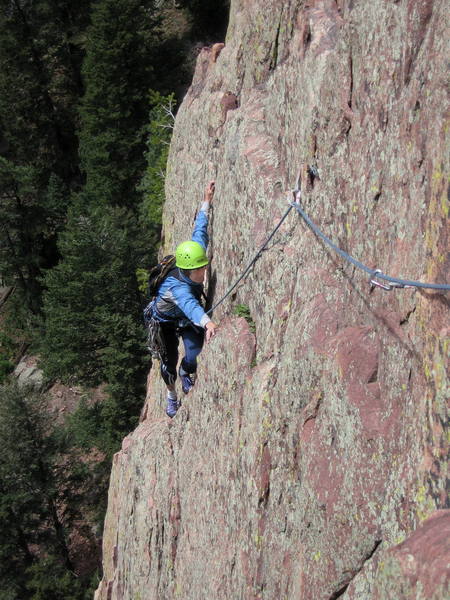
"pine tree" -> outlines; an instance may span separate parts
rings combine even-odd
[[[0,0],[0,127],[4,141],[2,155],[20,164],[32,164],[40,170],[52,170],[64,181],[78,174],[77,141],[75,134],[77,103],[82,91],[80,71],[83,54],[83,34],[89,19],[90,0],[81,0],[75,5],[69,0],[35,0],[31,2],[20,2],[16,0]]]
[[[38,281],[42,268],[52,266],[58,259],[55,240],[64,220],[71,189],[75,189],[80,183],[78,164],[78,144],[75,132],[76,107],[81,88],[80,69],[83,51],[78,38],[86,26],[89,1],[81,0],[75,10],[70,1],[54,2],[50,0],[38,0],[28,3],[11,0],[0,0],[0,153],[2,157],[0,169],[0,272],[7,283],[17,285],[30,312],[37,313],[40,307],[40,286]]]
[[[174,125],[175,99],[173,93],[165,97],[155,91],[150,96],[152,106],[150,112],[147,138],[146,167],[145,173],[139,188],[143,193],[142,212],[143,225],[149,233],[153,233],[154,245],[156,247],[162,223],[162,209],[165,198],[165,183],[166,167],[170,142]]]
[[[39,555],[51,551],[65,570],[72,570],[62,513],[62,492],[67,488],[66,471],[58,466],[60,447],[51,425],[45,397],[41,393],[12,384],[0,386],[0,434],[2,441],[2,452],[0,456],[0,589],[10,589],[12,598],[29,598],[25,592],[27,576],[25,571],[35,564]]]
[[[91,26],[88,31],[86,60],[82,69],[86,90],[81,107],[80,151],[86,181],[83,196],[85,203],[100,203],[137,208],[141,199],[136,189],[144,171],[145,130],[148,107],[148,93],[156,83],[153,71],[153,55],[159,42],[158,21],[153,0],[99,0],[94,7]]]
[[[81,106],[80,149],[86,183],[71,209],[65,232],[61,235],[58,247],[62,257],[60,263],[46,274],[44,301],[45,330],[42,337],[41,353],[44,369],[48,376],[89,385],[108,383],[109,398],[102,408],[104,428],[102,446],[109,452],[135,421],[144,393],[146,367],[144,354],[140,296],[135,271],[141,265],[145,254],[154,251],[154,229],[149,234],[140,223],[142,192],[138,187],[145,169],[144,153],[150,88],[154,81],[152,66],[152,52],[158,45],[158,22],[153,1],[140,2],[136,0],[100,0],[95,4],[87,39],[87,52],[83,73],[86,90]]]
[[[3,279],[18,286],[25,304],[32,314],[37,314],[40,309],[41,286],[39,280],[43,267],[47,267],[55,253],[54,243],[56,234],[64,218],[64,198],[66,190],[63,182],[54,174],[50,176],[47,184],[42,185],[38,171],[32,166],[17,166],[7,159],[0,157],[0,187],[2,194],[0,213],[1,221],[0,232],[0,267]]]
[[[139,370],[138,347],[142,337],[140,326],[140,302],[134,268],[140,259],[141,249],[136,243],[140,236],[136,228],[135,218],[124,208],[106,208],[101,207],[84,210],[73,208],[66,232],[60,237],[60,250],[64,258],[57,266],[48,272],[45,280],[44,309],[46,326],[41,350],[44,368],[50,378],[57,377],[68,382],[73,381],[90,385],[111,381],[121,369],[120,365],[130,363],[128,341],[133,340],[131,352],[136,355],[131,371]],[[128,372],[128,367],[123,367],[124,371]]]

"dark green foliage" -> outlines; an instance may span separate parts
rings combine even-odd
[[[28,3],[5,0],[0,0],[0,153],[3,157],[0,167],[0,271],[5,282],[16,285],[29,311],[35,314],[40,310],[40,287],[38,281],[42,268],[54,265],[58,258],[55,241],[64,219],[67,208],[69,191],[79,184],[77,148],[78,142],[75,134],[76,106],[81,89],[80,68],[83,51],[74,40],[85,26],[90,2],[83,0],[75,6],[68,0],[56,3],[46,0],[38,0]]]
[[[107,417],[110,412],[111,401],[99,402],[90,404],[83,398],[76,410],[66,420],[66,431],[75,448],[79,448],[86,453],[93,448],[98,455],[98,450],[103,453],[103,457],[92,463],[89,468],[89,474],[92,484],[84,491],[83,500],[84,505],[91,508],[93,520],[101,531],[107,506],[107,495],[112,456],[117,450],[122,439],[118,440],[119,436],[117,429],[113,429]],[[127,432],[131,426],[129,422]]]
[[[4,356],[0,354],[0,384],[2,384],[5,380],[7,375],[11,373],[14,367],[12,363]]]
[[[93,386],[106,382],[108,397],[99,406],[84,413],[85,447],[97,447],[109,457],[117,450],[123,437],[135,426],[145,393],[146,373],[147,369],[141,311],[141,300],[134,271],[143,252],[138,241],[142,238],[134,214],[122,207],[106,209],[100,207],[96,209],[72,211],[67,230],[61,237],[60,249],[64,259],[47,274],[45,281],[44,307],[45,327],[40,340],[42,364],[47,377]],[[93,425],[95,429],[95,436],[87,436]]]
[[[224,41],[228,20],[230,0],[177,0],[177,6],[188,8],[192,16],[192,36],[203,41],[212,43],[220,41]]]
[[[67,425],[70,436],[75,446],[85,450],[98,449],[105,455],[105,462],[95,465],[95,472],[101,480],[102,489],[106,493],[111,459],[113,455],[119,448],[124,436],[136,427],[145,392],[145,374],[147,367],[134,378],[126,375],[121,379],[117,378],[107,386],[108,396],[103,401],[88,405],[83,401],[74,413],[69,416]],[[106,501],[106,495],[101,499],[96,496],[96,502],[93,506],[96,510],[98,520],[102,519],[105,506],[97,503]],[[138,347],[140,353],[143,347]],[[133,364],[133,373],[136,368]]]
[[[99,433],[102,427],[101,410],[101,404],[97,403],[90,405],[85,397],[83,397],[74,413],[69,415],[66,422],[67,429],[71,438],[76,446],[85,450],[89,450],[94,447],[100,447],[99,438]]]
[[[125,391],[119,388],[116,392],[120,394],[119,398],[115,397],[114,389],[107,399],[101,402],[92,403],[83,398],[75,411],[69,415],[66,421],[66,433],[75,448],[79,448],[84,453],[94,450],[96,456],[100,454],[101,458],[89,465],[89,477],[92,485],[84,490],[83,501],[85,505],[91,507],[93,521],[102,527],[107,505],[107,495],[112,456],[119,448],[124,436],[137,425],[139,410],[142,402],[139,396],[139,405],[133,405],[126,396],[121,394]]]
[[[5,0],[0,1],[0,120],[7,157],[21,164],[34,164],[44,170],[53,170],[64,180],[70,170],[76,168],[76,140],[74,136],[74,115],[76,100],[80,92],[79,81],[80,52],[68,35],[70,30],[76,35],[86,20],[89,2],[79,2],[75,11],[70,0],[55,3],[48,0],[38,0],[28,3]]]
[[[60,249],[64,258],[57,267],[48,272],[45,281],[46,290],[44,297],[45,330],[42,339],[42,353],[44,370],[50,378],[58,377],[67,382],[72,381],[92,385],[124,378],[142,379],[139,373],[142,369],[139,348],[142,336],[140,317],[140,302],[134,270],[142,252],[138,243],[140,237],[134,217],[125,208],[105,209],[101,207],[96,209],[73,210],[65,233],[61,236]]]
[[[246,320],[249,325],[249,328],[252,333],[256,333],[256,327],[253,319],[251,315],[250,308],[246,305],[242,304],[238,304],[233,307],[233,313],[237,316],[242,317]]]
[[[136,273],[140,292],[144,295],[144,299],[148,300],[146,295],[149,273],[148,269],[157,262],[157,251],[162,221],[162,210],[165,198],[165,187],[166,166],[170,142],[173,130],[175,105],[176,101],[173,94],[163,96],[157,92],[153,92],[149,95],[152,106],[150,111],[147,141],[147,148],[146,157],[147,167],[139,188],[143,195],[141,206],[141,221],[147,233],[149,242],[145,263],[145,268],[137,268]]]
[[[0,269],[5,280],[18,286],[25,304],[32,313],[37,314],[40,308],[40,287],[39,278],[42,268],[52,263],[52,259],[55,255],[55,236],[64,218],[65,212],[64,198],[67,194],[62,181],[54,174],[49,177],[48,181],[41,183],[41,175],[37,168],[32,166],[17,166],[7,159],[0,157],[0,188],[2,192],[2,199],[0,207],[1,229],[0,246]]]
[[[32,566],[27,569],[27,581],[26,586],[29,596],[33,600],[82,600],[85,596],[83,590],[82,581],[71,572],[65,568],[58,559],[51,555],[48,555],[34,562]]]
[[[142,205],[142,214],[145,227],[150,229],[154,236],[154,244],[156,244],[156,237],[159,232],[162,222],[162,209],[166,195],[164,189],[168,152],[174,124],[175,100],[173,94],[165,97],[156,92],[152,92],[150,99],[152,107],[150,113],[147,140],[147,151],[145,156],[147,165],[145,173],[141,183],[140,189],[144,194]]]
[[[79,516],[80,495],[86,480],[86,471],[70,468],[71,463],[76,464],[80,459],[73,453],[69,459],[70,450],[66,436],[55,424],[44,395],[31,389],[23,388],[12,384],[0,386],[0,434],[2,441],[0,460],[0,597],[16,598],[21,600],[45,597],[36,594],[44,585],[44,561],[51,561],[59,582],[54,584],[56,594],[47,598],[82,598],[81,588],[71,573],[73,569],[69,553],[68,540],[68,529]],[[64,596],[62,591],[70,589],[73,596]],[[61,458],[64,453],[66,461]]]
[[[145,129],[148,110],[148,92],[155,83],[152,55],[158,43],[158,20],[155,15],[154,2],[150,0],[100,0],[94,6],[91,25],[87,33],[87,56],[82,70],[86,89],[81,106],[80,150],[83,170],[86,175],[85,195],[87,203],[97,202],[133,207],[139,200],[136,190],[144,169]]]
[[[90,385],[107,383],[108,399],[99,407],[100,425],[95,443],[108,455],[115,451],[121,439],[134,425],[144,397],[147,366],[143,343],[142,304],[136,274],[146,255],[154,256],[159,233],[163,195],[162,185],[150,169],[143,186],[137,186],[143,175],[146,163],[144,154],[148,125],[149,86],[153,82],[152,53],[158,44],[158,23],[152,2],[100,0],[95,6],[88,34],[86,61],[83,68],[86,90],[81,109],[81,154],[87,182],[70,212],[65,232],[60,237],[59,250],[63,260],[45,276],[44,312],[45,322],[41,345],[42,364],[48,377]],[[151,97],[153,107],[148,154],[153,166],[164,173],[170,131],[158,127],[167,122],[160,103],[174,101],[153,93]],[[143,204],[143,191],[147,195]]]
[[[12,361],[13,357],[14,349],[14,343],[5,332],[0,331],[0,386],[4,382],[6,378],[14,369],[14,365]]]

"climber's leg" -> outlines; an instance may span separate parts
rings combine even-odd
[[[188,393],[195,383],[195,377],[197,369],[197,357],[200,353],[203,347],[205,335],[204,329],[197,327],[186,327],[181,332],[185,350],[185,356],[182,361],[179,369],[179,373],[184,393]]]

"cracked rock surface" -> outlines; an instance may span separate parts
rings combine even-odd
[[[164,414],[164,390],[155,365],[150,373],[147,397],[139,427],[125,439],[113,465],[104,535],[104,575],[96,595],[97,600],[239,600],[426,600],[441,600],[449,594],[450,512],[445,484],[448,476],[448,401],[449,297],[432,291],[370,289],[366,274],[352,267],[317,240],[296,212],[292,211],[247,278],[214,313],[221,330],[201,354],[198,382],[173,421]],[[447,64],[449,53],[449,12],[446,0],[286,0],[232,0],[226,46],[201,50],[193,82],[177,114],[168,167],[162,253],[169,253],[188,236],[207,181],[217,180],[211,223],[209,290],[213,301],[219,300],[251,260],[287,209],[287,193],[301,172],[304,208],[316,224],[340,247],[365,264],[395,277],[449,284],[449,132]],[[247,319],[232,313],[236,304],[247,307]],[[305,166],[317,167],[318,178]]]

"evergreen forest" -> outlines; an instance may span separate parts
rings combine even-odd
[[[145,385],[150,363],[145,344],[142,309],[145,304],[146,272],[157,260],[164,195],[164,175],[174,116],[189,84],[198,47],[224,40],[230,0],[0,0],[0,286],[0,433],[4,447],[0,459],[0,600],[78,600],[92,598],[101,575],[100,548],[111,461],[123,438],[136,426],[145,395]],[[18,384],[12,371],[24,355],[36,356],[45,381],[39,388]],[[79,401],[73,409],[56,413],[48,391],[55,382],[78,389]]]

